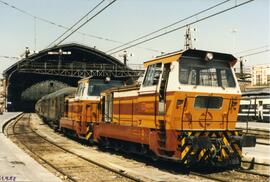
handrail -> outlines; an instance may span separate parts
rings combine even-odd
[[[250,111],[251,103],[252,103],[250,98],[249,102],[250,101],[248,109],[248,114],[247,118],[249,118]],[[248,133],[248,120],[246,120],[246,133]],[[254,102],[254,104],[255,104],[255,103]],[[256,110],[255,111],[256,113]]]
[[[184,101],[184,103],[182,111],[181,124],[181,128],[183,131],[183,118],[184,112],[186,105],[188,97],[186,97]]]
[[[226,130],[228,130],[229,120],[229,113],[232,106],[232,100],[230,97],[229,104],[229,105],[227,113],[227,119],[226,126]]]

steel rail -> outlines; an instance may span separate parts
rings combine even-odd
[[[44,140],[50,144],[55,146],[66,152],[71,154],[88,162],[95,165],[112,172],[120,175],[131,180],[138,182],[142,182],[143,180],[140,179],[125,173],[122,171],[121,170],[119,171],[110,167],[92,160],[75,153],[49,140],[43,136],[39,134],[32,128],[30,122],[29,125],[29,129],[31,129],[32,133],[33,133]],[[73,181],[77,181],[77,180],[66,174],[61,170],[56,168],[56,167],[45,159],[40,156],[34,152],[27,146],[24,144],[23,144],[28,150],[34,154],[44,162],[63,175],[68,177],[69,179]],[[16,123],[21,119],[21,118],[16,121]],[[29,118],[29,123],[30,121],[30,116]]]
[[[76,182],[78,181],[65,173],[60,169],[57,168],[52,164],[51,163],[40,156],[24,143],[20,140],[18,138],[18,140],[20,143],[22,145],[30,152],[36,157],[52,168],[58,172],[62,175],[67,177],[70,181]],[[12,123],[11,121],[8,125],[12,125],[12,130],[13,134],[10,134],[6,135],[7,137],[11,135],[16,135],[15,130],[15,126],[25,114],[22,114],[18,119],[16,118],[14,122],[14,119]],[[7,131],[9,128],[9,126],[7,126]]]
[[[243,169],[235,169],[235,171],[248,174],[253,174],[253,175],[265,177],[270,178],[270,175],[266,174],[259,173],[255,171],[251,171]]]
[[[195,172],[190,172],[190,174],[201,177],[208,179],[217,181],[222,182],[228,182],[228,180],[227,179],[223,179],[221,178],[215,177],[205,174],[203,174]]]

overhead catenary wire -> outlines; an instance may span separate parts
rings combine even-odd
[[[152,40],[168,34],[184,28],[186,27],[202,21],[207,19],[218,15],[226,12],[236,8],[244,5],[253,1],[255,0],[249,0],[244,2],[231,7],[218,12],[212,14],[196,20],[190,23],[188,23],[184,25],[173,29],[161,34],[155,36],[139,42],[123,48],[119,50],[117,50],[109,54],[111,55],[119,52],[136,46]]]
[[[47,46],[50,47],[52,45],[61,38],[68,32],[71,30],[77,25],[91,13],[96,9],[103,3],[106,1],[104,0],[101,1],[94,7],[89,11],[82,17],[77,21],[69,28],[62,34],[51,43]]]
[[[270,47],[270,45],[266,45],[262,46],[250,49],[244,50],[234,53],[234,54],[238,55],[238,54],[247,52],[254,51],[260,49],[266,48]]]
[[[247,57],[259,54],[264,53],[270,51],[270,49],[265,49],[267,50],[264,50],[252,53],[244,55],[239,56],[239,58]]]
[[[40,21],[44,22],[48,24],[50,24],[54,26],[68,30],[69,28],[69,27],[59,24],[44,18],[37,16],[34,15],[13,5],[10,4],[2,0],[0,0],[0,4],[1,3],[20,12],[24,14],[33,18],[35,18]],[[99,39],[104,39],[102,40],[110,41],[116,43],[121,43],[121,42],[114,40],[106,38],[102,38],[104,37],[88,34],[89,33],[77,32],[83,35]]]
[[[0,4],[1,3],[26,15],[36,19],[40,21],[44,22],[48,24],[50,24],[59,28],[62,28],[68,30],[69,28],[69,27],[59,24],[44,18],[37,16],[34,15],[22,9],[8,3],[2,0],[0,0]],[[121,42],[107,38],[106,38],[99,36],[86,33],[81,32],[77,32],[83,35],[91,37],[98,39],[104,40],[116,43],[123,43]]]
[[[27,12],[27,11],[17,7],[14,5],[6,2],[2,0],[0,0],[0,4],[1,3],[23,14],[27,16],[29,16],[33,18],[34,20],[38,20],[43,22],[57,27],[60,28],[67,30],[70,28],[68,27],[57,23],[52,21],[45,18],[40,17],[32,14],[32,13]],[[91,34],[78,31],[78,33],[84,36],[87,36],[93,38],[110,42],[119,44],[123,44],[124,42],[119,41],[104,37]],[[151,51],[158,52],[162,52],[162,51],[149,48],[145,48],[141,47],[139,48],[145,49]]]
[[[210,10],[222,5],[232,0],[226,0],[222,2],[221,2],[201,11],[198,12],[192,15],[185,18],[179,20],[173,23],[159,29],[142,36],[140,36],[140,37],[128,42],[116,47],[111,49],[105,52],[107,52],[108,53],[112,51],[127,45],[142,39],[152,35],[166,29],[171,27],[182,22],[194,17],[195,17]]]
[[[90,18],[88,19],[82,24],[74,30],[60,41],[56,44],[56,46],[60,44],[66,40],[68,38],[74,33],[79,30],[79,29],[85,25],[93,19],[102,12],[118,0],[114,0],[108,4],[103,8],[95,14]]]
[[[14,5],[8,3],[2,0],[0,0],[0,4],[1,3],[27,16],[29,16],[33,18],[34,20],[38,20],[43,22],[57,27],[60,28],[67,30],[69,29],[69,27],[62,25],[52,21],[45,18],[40,17],[32,14],[22,9],[17,7]],[[87,33],[78,31],[76,32],[83,36],[87,36],[93,38],[105,41],[119,44],[123,44],[124,42],[119,41],[115,40],[105,37],[100,36]],[[145,47],[137,47],[139,48],[155,52],[163,52],[163,51]]]
[[[63,28],[68,28],[64,26],[56,23],[54,22],[41,17],[36,16],[22,9],[8,3],[2,0],[0,0],[0,4],[1,3],[20,12],[33,18],[35,18],[41,21],[57,26]]]
[[[11,59],[21,59],[19,57],[13,56],[0,55],[0,58]]]

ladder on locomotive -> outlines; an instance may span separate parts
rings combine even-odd
[[[170,67],[171,63],[166,63],[168,64],[164,64],[164,66],[161,81],[159,91],[158,115],[160,115],[164,116],[164,119],[162,120],[158,120],[157,136],[158,138],[158,147],[161,153],[165,155],[170,156],[171,155],[169,151],[167,151],[166,146],[166,138],[167,140],[166,133],[166,122],[165,118],[166,112],[166,93],[168,80],[170,71]]]

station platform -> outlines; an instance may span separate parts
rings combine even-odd
[[[0,147],[1,145],[0,152],[0,181],[9,181],[32,182],[61,182],[60,178],[58,178],[38,163],[22,150],[6,137],[3,132],[3,125],[10,120],[21,114],[22,113],[16,112],[11,113],[3,113],[3,115],[0,115]]]
[[[268,141],[267,144],[262,145],[257,143],[255,147],[253,148],[243,148],[243,156],[242,160],[245,161],[253,162],[254,166],[254,170],[257,172],[265,174],[270,174],[270,144],[269,146],[270,141]],[[257,122],[251,121],[253,122],[238,122],[237,124],[237,128],[246,130],[246,129],[251,130],[255,130],[251,132],[254,132],[258,134],[261,133],[266,135],[267,133],[269,136],[270,128],[270,123],[265,123]],[[262,141],[262,139],[257,139],[258,142]],[[245,165],[243,162],[244,166],[249,166],[250,164]]]
[[[247,126],[250,129],[265,130],[266,130],[270,131],[270,123],[266,123],[258,122],[250,121],[252,122],[237,122],[236,126],[237,128],[246,129]]]

